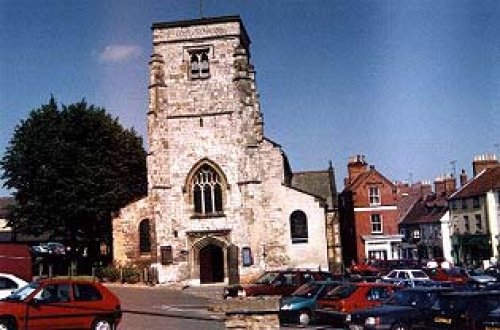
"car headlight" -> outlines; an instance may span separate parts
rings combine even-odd
[[[351,322],[351,314],[347,314],[345,320],[345,322],[349,322],[347,323]]]
[[[292,309],[292,305],[290,304],[286,304],[282,306],[281,305],[281,310],[290,310]]]
[[[246,297],[246,292],[243,288],[243,290],[238,290],[238,296],[241,297]]]
[[[368,317],[365,322],[365,325],[371,325],[371,326],[380,324],[380,318],[378,317]]]

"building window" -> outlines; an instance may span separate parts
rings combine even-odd
[[[420,239],[420,230],[418,229],[414,229],[412,233],[413,238],[416,239]]]
[[[382,233],[382,220],[380,214],[372,214],[371,217],[371,225],[372,231],[371,229],[372,234],[378,234]]]
[[[208,54],[209,50],[207,49],[196,50],[190,51],[189,55],[190,59],[190,75],[191,79],[208,78],[209,76],[209,58]]]
[[[480,200],[478,196],[474,196],[476,197],[473,197],[473,208],[479,208],[480,206]]]
[[[161,246],[160,248],[161,264],[164,265],[168,265],[173,263],[173,254],[172,247],[170,246]]]
[[[306,215],[303,211],[297,210],[292,213],[290,217],[290,221],[291,235],[292,243],[306,243],[308,240],[308,234],[307,219]]]
[[[481,214],[475,214],[475,223],[476,231],[482,231],[483,228],[482,223],[482,219]]]
[[[200,215],[214,215],[222,213],[222,188],[220,176],[213,168],[205,164],[199,170],[194,176],[193,187],[194,213]]]
[[[462,205],[462,209],[467,209],[468,207],[467,203],[467,199],[462,199],[461,201]]]
[[[377,187],[369,187],[369,199],[370,205],[381,205],[380,194],[379,188]]]
[[[454,201],[451,201],[451,208],[452,210],[456,210],[457,209],[456,200],[452,200]]]
[[[141,254],[143,253],[147,253],[151,252],[151,248],[150,229],[150,221],[147,219],[145,219],[140,222],[139,227],[139,250]]]
[[[469,218],[468,216],[463,216],[464,224],[465,231],[470,231],[470,227]]]

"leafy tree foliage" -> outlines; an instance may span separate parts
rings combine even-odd
[[[147,188],[146,153],[142,145],[142,140],[133,129],[125,129],[103,109],[89,104],[84,101],[59,108],[52,97],[48,103],[31,112],[28,118],[18,125],[0,164],[3,169],[4,186],[15,191],[16,205],[13,207],[9,224],[18,233],[37,235],[48,233],[54,238],[60,238],[72,242],[105,240],[109,242],[111,235],[111,214],[128,203],[145,195]]]

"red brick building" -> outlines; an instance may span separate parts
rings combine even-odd
[[[367,259],[384,259],[388,260],[399,259],[399,251],[403,235],[398,235],[398,212],[397,203],[398,199],[397,188],[394,184],[372,166],[368,166],[364,156],[358,155],[350,159],[348,165],[348,176],[345,180],[345,187],[339,197],[339,204],[341,235],[344,259],[344,263],[347,267],[353,262],[361,262]]]

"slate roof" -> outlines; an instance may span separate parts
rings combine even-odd
[[[419,224],[430,223],[435,223],[439,222],[442,217],[448,210],[448,205],[447,200],[445,195],[437,196],[433,194],[431,195],[425,196],[419,199],[408,212],[401,221],[401,225]]]
[[[14,204],[14,198],[12,197],[0,197],[0,219],[4,219],[7,217],[8,213],[7,207],[10,205]]]
[[[320,197],[325,200],[330,210],[337,207],[337,195],[334,172],[332,166],[330,168],[324,171],[314,171],[294,172],[293,175],[291,185],[298,190]]]
[[[456,192],[450,196],[450,200],[456,199],[460,199],[470,197],[483,195],[487,192],[493,190],[500,190],[500,165],[495,167],[486,169],[473,178],[463,186]]]

